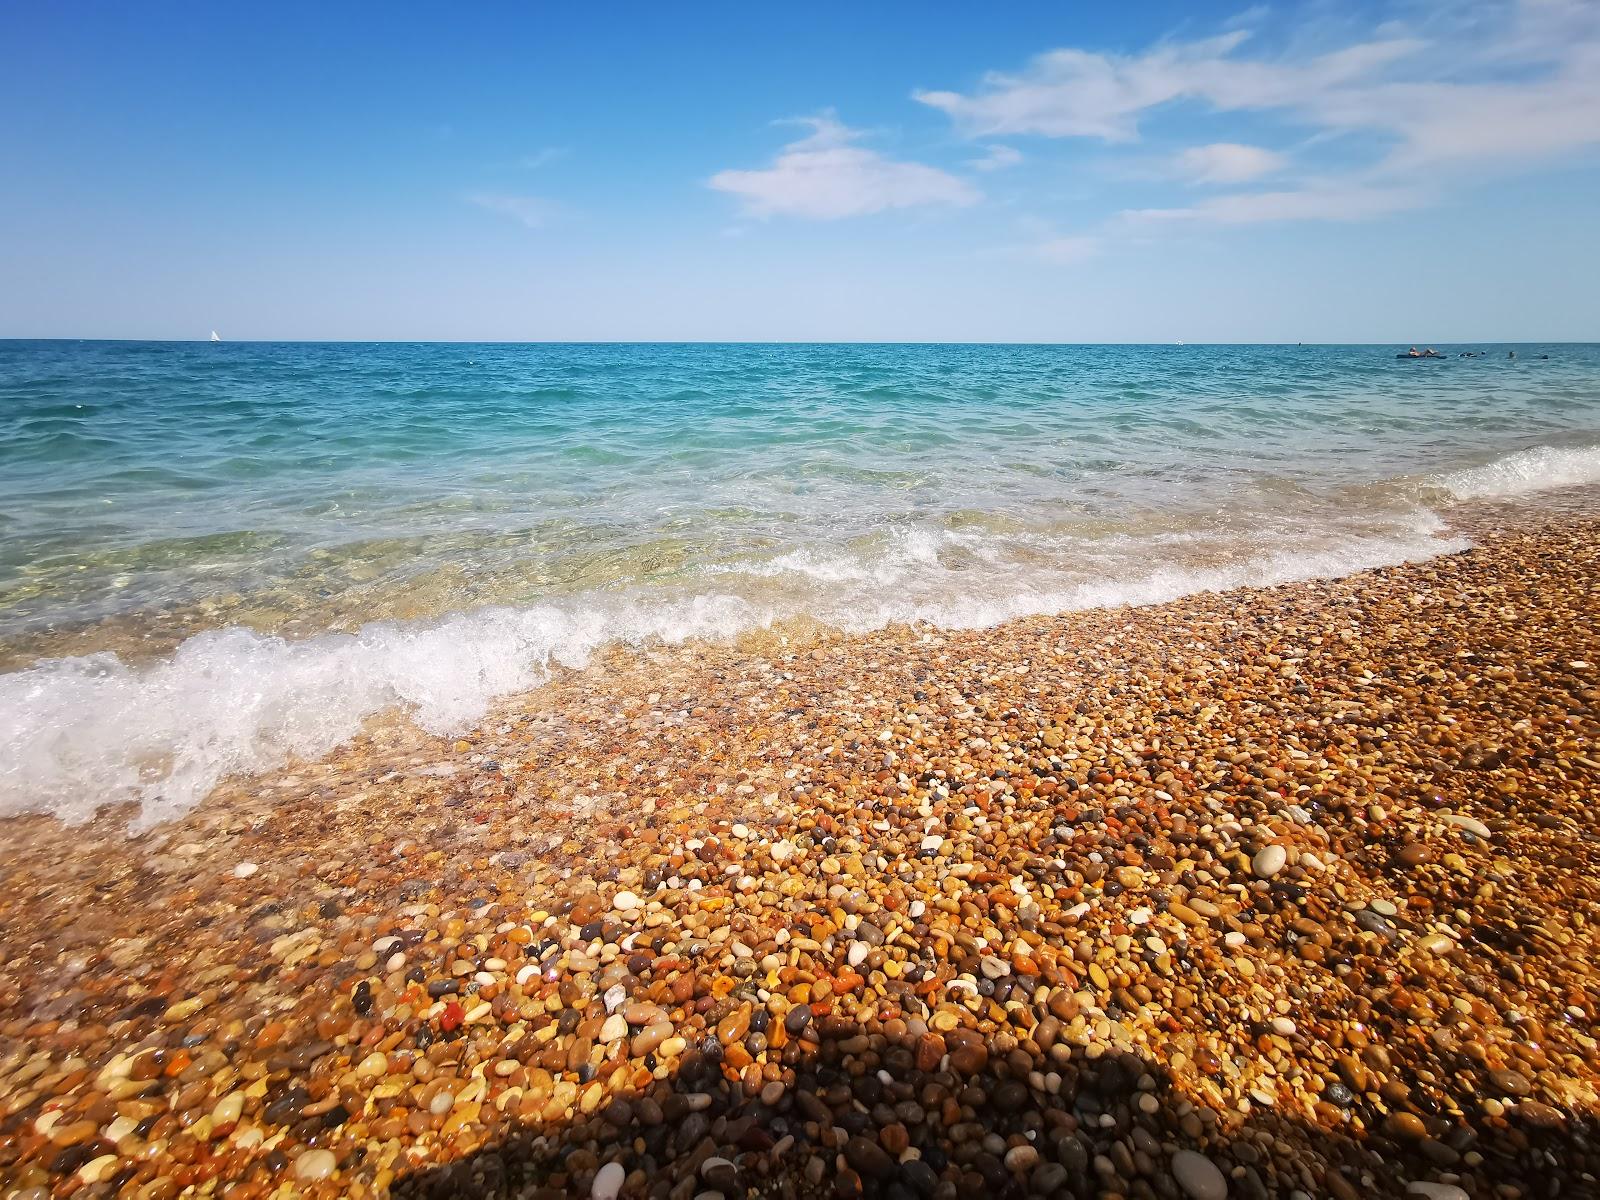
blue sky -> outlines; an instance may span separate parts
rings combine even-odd
[[[0,12],[0,336],[172,337],[529,340],[1459,341],[1600,339],[1600,5],[1590,0],[1464,0],[1369,4],[949,4],[876,2],[863,5],[346,5],[14,4]]]

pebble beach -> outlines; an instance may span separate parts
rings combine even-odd
[[[127,810],[72,828],[38,815],[8,820],[0,848],[0,1194],[9,1197],[734,1197],[1422,1198],[1487,1200],[1600,1196],[1600,981],[1595,961],[1600,891],[1600,525],[1586,496],[1535,512],[1490,507],[1456,517],[1474,549],[1347,577],[952,631],[906,626],[853,637],[799,629],[640,654],[616,652],[507,703],[460,737],[431,737],[400,721],[378,722],[328,759],[226,784],[185,817],[130,835]]]

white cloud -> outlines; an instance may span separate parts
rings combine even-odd
[[[1283,183],[1270,190],[1229,191],[1192,204],[1125,211],[1103,224],[1087,242],[1095,245],[1159,227],[1238,226],[1273,222],[1370,220],[1425,206],[1463,181],[1565,160],[1600,147],[1600,0],[1416,0],[1405,10],[1410,18],[1357,29],[1352,18],[1312,5],[1299,13],[1283,49],[1260,48],[1244,25],[1265,19],[1253,9],[1218,36],[1159,43],[1135,54],[1116,54],[1069,47],[1039,55],[1018,72],[990,72],[973,91],[918,91],[914,98],[947,114],[960,132],[972,138],[1030,135],[1130,143],[1173,106],[1188,105],[1190,122],[1246,112],[1294,122],[1311,134],[1295,152],[1302,171],[1277,152],[1232,140],[1191,147],[1168,161],[1166,175],[1193,183],[1230,188],[1278,175]],[[1085,251],[1073,238],[1055,252],[1047,235],[1038,252],[1072,257]],[[1340,162],[1334,170],[1320,144],[1340,140]]]
[[[1378,166],[1390,172],[1413,171],[1428,167],[1477,167],[1495,170],[1524,167],[1531,161],[1547,160],[1600,143],[1600,43],[1573,47],[1558,69],[1535,84],[1526,81],[1394,83],[1352,94],[1329,97],[1323,105],[1322,120],[1340,130],[1374,130],[1393,134],[1398,143]]]
[[[529,228],[541,228],[555,215],[555,205],[539,197],[501,193],[474,193],[466,197],[468,202],[486,210],[509,217]]]
[[[1198,183],[1215,184],[1234,184],[1247,182],[1283,169],[1287,161],[1282,155],[1260,147],[1236,143],[1215,143],[1187,149],[1177,156],[1175,167],[1180,176]]]
[[[1194,205],[1182,208],[1129,210],[1119,215],[1123,224],[1140,225],[1188,221],[1227,225],[1238,225],[1290,221],[1361,221],[1421,207],[1429,201],[1428,193],[1412,188],[1364,186],[1355,184],[1313,183],[1297,189],[1234,193],[1212,197]]]
[[[968,165],[979,171],[994,171],[1018,165],[1024,160],[1024,156],[1013,147],[998,144],[986,147],[986,154],[981,158],[969,160]]]
[[[1245,29],[1236,31],[1189,43],[1164,43],[1137,57],[1061,48],[1039,56],[1021,74],[990,73],[972,96],[948,91],[917,91],[913,98],[947,113],[970,136],[1037,134],[1055,137],[1092,137],[1111,142],[1137,141],[1141,114],[1177,100],[1204,101],[1220,111],[1293,106],[1304,97],[1356,81],[1421,48],[1422,42],[1396,38],[1355,45],[1296,64],[1232,57],[1251,35]]]
[[[1473,6],[1438,2],[1417,11],[1417,28],[1429,36],[1407,35],[1397,22],[1331,47],[1252,53],[1251,34],[1241,29],[1201,40],[1161,43],[1139,54],[1120,55],[1067,47],[1040,55],[1019,72],[990,72],[973,92],[919,91],[914,98],[948,114],[959,130],[973,137],[1031,134],[1128,142],[1138,140],[1143,122],[1168,105],[1185,101],[1219,113],[1260,112],[1287,116],[1318,133],[1368,136],[1371,169],[1398,174],[1435,166],[1500,170],[1600,145],[1600,4],[1592,0],[1487,0]]]
[[[711,187],[738,197],[749,215],[759,217],[779,215],[824,220],[866,215],[892,209],[931,205],[964,206],[976,203],[982,196],[969,183],[942,170],[919,163],[894,160],[854,144],[863,134],[842,125],[829,112],[799,121],[812,129],[809,135],[785,146],[767,169],[720,171],[708,181]]]

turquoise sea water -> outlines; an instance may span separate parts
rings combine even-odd
[[[606,643],[722,636],[800,616],[855,630],[905,619],[974,626],[1025,613],[1161,599],[1200,589],[1335,574],[1455,548],[1439,514],[1459,498],[1520,494],[1600,479],[1600,347],[1580,345],[1482,347],[1484,358],[1397,362],[1394,347],[1145,347],[694,345],[403,345],[0,342],[0,812],[42,808],[79,818],[108,800],[140,798],[153,818],[191,805],[222,775],[327,752],[372,713],[399,706],[430,730],[463,727],[495,696],[536,685],[556,662],[575,666]]]

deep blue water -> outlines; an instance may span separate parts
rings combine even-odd
[[[399,704],[440,730],[472,720],[492,696],[536,684],[551,661],[577,663],[604,642],[721,635],[801,615],[856,629],[906,619],[971,625],[1029,612],[1158,599],[1202,588],[1336,573],[1451,548],[1437,513],[1458,497],[1518,494],[1600,478],[1600,347],[1571,345],[1482,347],[1484,358],[1397,362],[1394,347],[253,344],[0,341],[0,663],[0,810],[44,806],[75,814],[117,794],[182,807],[222,774],[328,749],[369,713]]]

